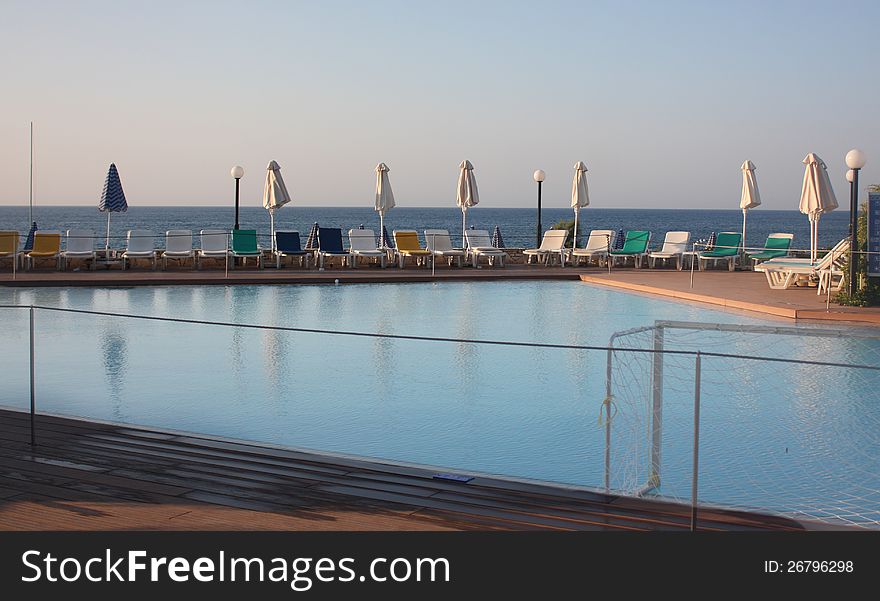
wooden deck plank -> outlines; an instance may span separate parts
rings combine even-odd
[[[428,529],[685,530],[689,524],[687,507],[653,500],[625,499],[583,489],[481,476],[465,485],[433,479],[434,468],[388,463],[176,433],[50,416],[37,416],[38,445],[30,448],[28,415],[0,409],[0,528],[123,529],[220,529]],[[782,518],[706,509],[703,525],[711,529],[799,528],[803,525]]]

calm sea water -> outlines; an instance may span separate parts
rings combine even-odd
[[[646,229],[653,232],[653,245],[659,245],[666,231],[681,229],[691,231],[693,240],[706,238],[714,231],[742,231],[742,214],[740,210],[638,209],[616,209],[588,208],[581,211],[581,229]],[[169,229],[232,228],[234,212],[230,207],[165,207],[131,206],[127,212],[113,214],[111,221],[111,246],[124,247],[125,232],[130,229],[148,229],[160,234]],[[276,228],[299,230],[303,238],[315,221],[324,227],[339,227],[345,230],[361,225],[378,231],[379,217],[370,207],[305,207],[288,205],[276,214]],[[483,208],[479,206],[468,212],[468,224],[491,232],[496,225],[500,227],[506,247],[532,247],[535,243],[536,213],[534,209],[506,208]],[[759,209],[749,212],[747,245],[762,246],[768,234],[775,232],[794,233],[793,248],[809,248],[809,225],[806,217],[798,212]],[[388,230],[437,228],[448,229],[456,241],[461,235],[461,213],[456,207],[432,208],[398,207],[389,212],[385,222]],[[33,214],[40,229],[88,229],[103,237],[106,230],[106,214],[99,213],[95,207],[37,206]],[[819,232],[820,247],[829,248],[848,233],[848,212],[841,210],[821,218]],[[25,233],[29,227],[27,207],[0,206],[0,229],[16,229]],[[240,214],[241,227],[258,229],[268,243],[269,217],[265,210],[258,207],[242,207]],[[565,207],[543,210],[542,223],[545,229],[560,220],[572,218],[573,212]]]

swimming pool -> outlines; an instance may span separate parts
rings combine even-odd
[[[605,396],[607,355],[600,351],[499,346],[356,337],[146,321],[43,311],[36,316],[37,402],[41,411],[343,453],[597,487],[603,486],[605,439],[600,414]],[[179,318],[408,335],[605,346],[613,333],[665,320],[750,325],[789,325],[784,322],[616,291],[574,282],[506,282],[409,284],[147,287],[124,289],[90,288],[0,289],[0,303],[31,304]],[[852,376],[842,368],[756,363],[711,363],[707,358],[703,396],[701,498],[714,502],[789,511],[799,499],[845,521],[865,522],[872,506],[880,515],[880,442],[876,371]],[[669,358],[665,372],[663,494],[685,498],[689,490],[692,400],[692,356]],[[859,337],[800,341],[792,336],[776,346],[723,342],[710,332],[691,332],[678,347],[803,358],[819,353],[840,362],[880,364],[880,340]],[[0,404],[24,409],[28,400],[27,311],[5,310],[0,316],[0,349],[5,356]],[[632,386],[636,406],[649,396],[639,362],[616,357],[617,385]],[[615,437],[615,444],[643,444],[641,435]],[[641,417],[629,415],[635,428],[644,428],[648,418],[640,406]],[[616,460],[630,451],[615,447]]]

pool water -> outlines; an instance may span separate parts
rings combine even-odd
[[[38,311],[36,316],[37,402],[40,411],[350,454],[597,487],[603,486],[605,437],[599,416],[605,396],[607,354],[603,351],[476,345],[233,328]],[[127,289],[75,288],[0,289],[0,303],[30,304],[192,319],[393,334],[605,346],[613,333],[665,320],[787,326],[791,323],[625,293],[574,282],[507,282],[408,284],[143,287]],[[788,510],[798,500],[849,522],[867,522],[872,506],[880,515],[880,438],[876,374],[828,368],[819,379],[810,376],[818,367],[758,363],[714,364],[706,360],[702,416],[705,444],[701,494],[706,501]],[[692,356],[670,358],[666,367],[667,405],[664,409],[664,493],[683,498],[689,491],[693,377]],[[4,358],[0,405],[26,408],[28,398],[27,311],[1,310],[0,349]],[[817,350],[836,361],[880,364],[880,342],[856,337],[818,343],[809,339],[767,347],[726,347],[770,356],[807,357]],[[616,356],[615,373],[637,398],[646,385],[639,362]],[[690,336],[688,349],[720,350],[710,334]],[[855,508],[841,509],[840,490]],[[616,458],[630,451],[615,447]],[[844,466],[832,464],[846,453]],[[733,372],[741,384],[730,385]],[[623,435],[615,443],[631,444]]]

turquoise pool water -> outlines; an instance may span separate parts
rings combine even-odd
[[[598,422],[606,387],[606,352],[546,349],[335,336],[159,322],[37,311],[37,404],[42,411],[308,448],[598,487],[604,483],[605,428]],[[483,282],[379,285],[0,289],[0,303],[32,304],[158,316],[396,334],[605,346],[613,333],[662,320],[784,326],[791,323],[624,293],[572,282]],[[799,512],[810,516],[870,524],[880,513],[880,414],[877,371],[705,358],[703,372],[701,496],[707,501]],[[644,477],[650,386],[645,357],[616,356],[613,368],[620,415],[614,425],[614,485],[631,485]],[[750,342],[708,331],[668,337],[668,347],[879,365],[880,341],[861,337],[757,339]],[[693,356],[668,357],[664,370],[663,493],[681,498],[689,495],[693,389]],[[28,402],[27,311],[1,310],[0,345],[4,359],[0,404],[24,408]],[[629,341],[641,346],[651,339],[635,335]]]

